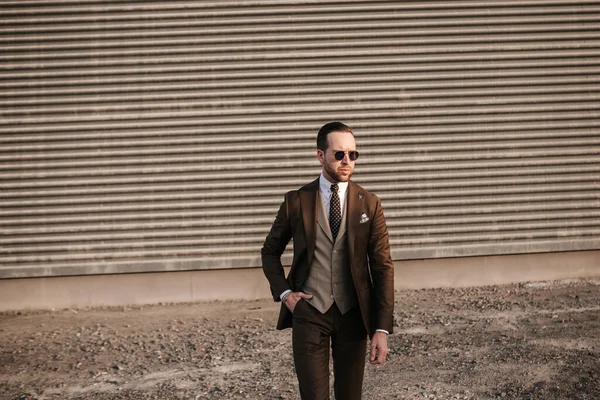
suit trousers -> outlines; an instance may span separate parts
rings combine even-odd
[[[324,315],[304,300],[300,300],[297,304],[293,314],[292,342],[295,368],[299,383],[301,399],[306,400],[329,400],[329,348],[331,344],[334,373],[334,391],[336,400],[361,400],[366,354],[367,334],[358,305],[342,315],[335,302]]]

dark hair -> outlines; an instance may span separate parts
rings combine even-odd
[[[317,149],[324,151],[326,151],[328,147],[327,137],[329,133],[339,131],[344,132],[348,132],[354,135],[351,129],[346,125],[341,122],[329,122],[321,127],[318,133],[317,138]]]

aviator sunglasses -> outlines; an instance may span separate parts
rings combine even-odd
[[[341,161],[344,157],[346,153],[347,152],[341,151],[337,151],[333,153],[336,160]],[[358,151],[349,151],[348,154],[349,158],[351,161],[355,161],[359,156],[359,155]]]

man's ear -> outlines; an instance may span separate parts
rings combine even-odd
[[[325,161],[325,154],[322,150],[318,149],[317,150],[317,157],[320,163],[323,165]]]

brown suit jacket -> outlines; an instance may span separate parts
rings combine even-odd
[[[346,195],[347,207],[347,235],[350,266],[364,324],[369,336],[373,335],[376,329],[384,329],[392,334],[394,293],[393,272],[393,264],[391,260],[388,233],[381,205],[379,198],[350,181]],[[287,193],[261,251],[263,270],[270,284],[271,291],[275,301],[280,301],[279,297],[285,290],[300,291],[308,275],[315,248],[317,221],[317,192],[319,188],[319,178],[299,189]],[[281,260],[281,256],[292,237],[294,249],[293,260],[289,274],[286,279]],[[292,314],[283,303],[276,329],[284,329],[292,326]]]

